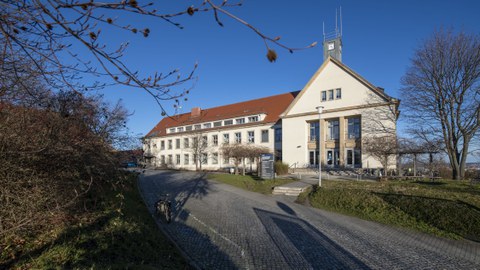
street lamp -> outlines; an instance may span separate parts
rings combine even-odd
[[[321,187],[322,178],[321,173],[321,156],[322,158],[321,151],[321,142],[322,144],[321,135],[321,115],[323,111],[324,106],[319,106],[315,108],[318,110],[319,118],[319,135],[318,133],[319,149],[318,161],[319,167],[319,173],[318,186]]]

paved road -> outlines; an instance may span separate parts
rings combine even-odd
[[[169,193],[174,201],[173,221],[169,225],[159,222],[159,226],[163,229],[198,268],[207,269],[398,269],[480,269],[480,244],[476,243],[443,239],[345,216],[295,204],[285,197],[267,196],[249,192],[227,185],[206,180],[203,174],[188,172],[146,171],[139,181],[139,187],[149,208],[153,212],[153,204],[161,193]]]

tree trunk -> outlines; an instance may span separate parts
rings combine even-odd
[[[245,176],[246,166],[245,162],[245,158],[242,159],[243,166],[242,175]]]

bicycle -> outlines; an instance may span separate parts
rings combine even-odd
[[[160,198],[155,204],[155,208],[157,215],[163,216],[164,220],[165,218],[166,223],[170,223],[171,221],[171,203],[169,199],[168,200],[169,195],[167,194],[162,194],[161,193]]]

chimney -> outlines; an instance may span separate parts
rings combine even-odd
[[[192,107],[191,113],[191,117],[199,117],[201,114],[201,108],[199,107],[194,107],[193,109]]]

